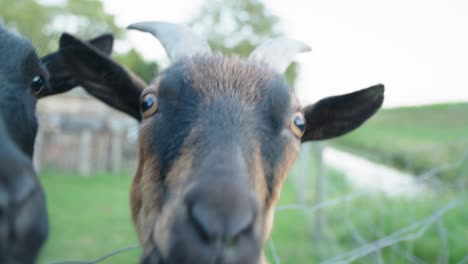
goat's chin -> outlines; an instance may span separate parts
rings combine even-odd
[[[158,249],[156,248],[155,248],[151,250],[150,253],[144,256],[141,261],[142,264],[165,264],[168,263],[162,260],[164,259],[162,259]]]

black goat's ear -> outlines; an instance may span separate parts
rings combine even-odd
[[[129,115],[140,121],[141,117],[139,103],[141,93],[147,84],[134,74],[88,43],[77,42],[66,48],[60,49],[60,55],[68,70],[72,75],[74,80],[86,90],[90,94],[108,105]],[[77,40],[72,36],[65,33],[62,37],[63,42],[70,43]]]
[[[108,56],[110,56],[112,52],[113,48],[113,43],[114,39],[112,34],[107,33],[98,36],[92,39],[87,41],[87,43],[97,49],[101,52]],[[78,45],[82,45],[85,43],[80,40],[72,35],[67,33],[63,33],[61,37],[59,43],[59,49],[63,49],[67,47],[72,47]]]
[[[306,121],[306,127],[304,135],[302,137],[302,142],[314,140],[322,140],[337,137],[345,134],[355,129],[361,125],[369,118],[381,107],[384,99],[384,86],[380,84],[348,94],[325,98],[312,105],[307,106],[303,110]]]
[[[100,52],[108,56],[111,54],[113,46],[113,36],[110,34],[104,34],[90,40],[86,44],[80,40],[68,34],[64,33],[61,37],[59,43],[59,51],[47,55],[40,59],[40,63],[46,68],[49,73],[49,78],[47,87],[38,94],[39,98],[66,92],[79,85],[76,79],[74,79],[72,74],[69,69],[65,64],[60,54],[60,50],[66,49],[75,46],[88,45],[95,48]]]

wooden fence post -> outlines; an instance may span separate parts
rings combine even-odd
[[[34,150],[33,161],[33,165],[36,172],[39,172],[41,168],[41,157],[42,151],[44,144],[44,132],[42,128],[40,127],[39,127],[35,140]]]
[[[324,147],[322,143],[315,143],[313,147],[313,151],[315,155],[316,159],[317,172],[316,179],[315,190],[314,194],[315,196],[314,203],[317,205],[322,203],[325,199],[325,193],[326,171],[326,167],[323,160],[323,151]],[[322,209],[318,207],[314,215],[314,224],[313,231],[315,244],[319,247],[322,243],[322,229],[324,218],[324,213]]]
[[[308,185],[307,183],[308,177],[310,177],[309,173],[310,169],[310,159],[311,161],[310,152],[310,144],[306,144],[301,148],[303,148],[300,154],[300,160],[298,161],[299,171],[300,172],[295,175],[295,179],[294,183],[296,191],[297,200],[299,204],[306,204],[307,202]]]
[[[79,171],[81,176],[89,176],[91,172],[91,150],[92,138],[92,134],[90,130],[84,130],[81,135],[80,146],[80,160]]]
[[[115,130],[114,130],[112,134],[111,148],[112,166],[112,171],[113,175],[117,175],[120,174],[121,170],[122,158],[123,154],[122,139],[122,135],[121,131]]]

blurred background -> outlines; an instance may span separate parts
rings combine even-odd
[[[0,0],[0,22],[30,39],[41,56],[56,50],[60,33],[67,31],[85,40],[110,31],[116,38],[113,57],[147,81],[170,63],[157,41],[151,35],[124,30],[128,24],[146,20],[163,20],[188,24],[197,32],[208,39],[214,50],[246,56],[262,41],[271,37],[282,35],[302,40],[312,46],[312,53],[300,54],[287,71],[287,78],[302,103],[306,105],[324,97],[348,92],[378,83],[386,84],[386,97],[383,109],[362,127],[344,137],[330,141],[304,145],[297,163],[286,182],[276,214],[273,233],[264,250],[272,263],[468,263],[468,212],[466,203],[468,183],[468,45],[468,4],[463,1],[423,0],[385,2],[366,0],[347,1],[253,0],[223,1],[216,0],[166,1],[135,0],[129,1],[90,0]],[[35,163],[46,191],[51,227],[50,238],[40,256],[39,264],[68,260],[91,261],[121,248],[138,244],[130,219],[128,193],[137,158],[138,123],[94,100],[81,89],[75,89],[69,93],[41,100],[37,108],[40,124],[36,145]],[[136,263],[141,250],[135,249],[112,257],[101,263]]]

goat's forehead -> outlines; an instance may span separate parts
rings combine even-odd
[[[0,61],[2,62],[0,65],[0,70],[1,74],[22,73],[18,71],[26,67],[20,67],[23,65],[28,65],[33,64],[38,62],[37,56],[33,47],[31,43],[26,39],[18,34],[8,32],[7,30],[0,26]]]
[[[281,95],[286,96],[285,101],[290,99],[290,93],[289,88],[282,75],[277,74],[264,64],[244,59],[237,56],[227,57],[220,54],[212,55],[195,56],[189,59],[182,60],[174,64],[167,72],[172,75],[176,72],[182,80],[183,84],[191,87],[201,100],[207,100],[222,97],[233,98],[246,105],[255,105],[261,100],[271,95],[270,90],[274,95],[279,93],[271,90],[281,90]],[[161,79],[165,79],[165,74],[163,74]]]

